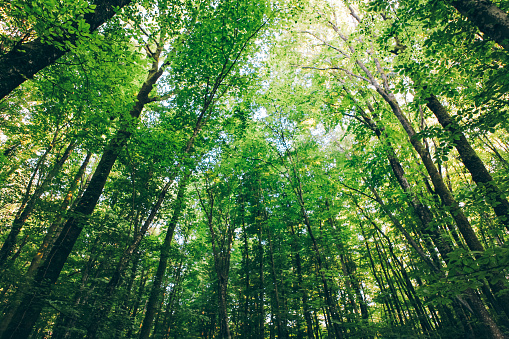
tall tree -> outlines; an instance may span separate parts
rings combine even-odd
[[[2,51],[0,58],[0,99],[2,99],[26,80],[31,78],[42,69],[54,63],[84,37],[90,37],[90,33],[94,32],[97,28],[110,19],[121,9],[132,2],[129,0],[111,0],[98,2],[90,5],[84,2],[76,6],[71,3],[52,4],[58,8],[47,8],[48,4],[35,2],[31,4],[16,1],[8,5],[4,14],[8,22],[16,26],[16,23],[22,23],[24,27],[19,27],[19,37],[3,35],[3,48],[7,46],[12,47],[6,52]],[[53,12],[61,12],[68,6],[74,9],[74,13],[70,14],[66,21],[60,22],[57,16],[47,15]]]

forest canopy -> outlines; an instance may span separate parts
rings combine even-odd
[[[0,339],[85,338],[320,339],[429,338],[507,338],[509,334],[509,148],[509,1],[469,0],[212,0],[0,0]]]

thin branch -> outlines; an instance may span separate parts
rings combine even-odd
[[[160,96],[149,97],[147,103],[158,101],[162,101],[167,100],[177,95],[179,91],[177,90],[173,90],[175,91],[172,91]]]
[[[355,18],[358,23],[362,22],[361,21],[361,19],[357,14],[351,5],[348,5],[348,7],[350,11],[351,16]]]
[[[376,202],[377,202],[377,199],[357,189],[350,187],[343,183],[338,183],[348,189],[356,192]]]
[[[354,73],[344,68],[335,66],[329,67],[323,67],[325,68],[311,66],[293,65],[291,66],[298,67],[299,67],[303,69],[325,70],[339,70],[349,75],[370,83],[372,82],[368,79],[364,77]]]
[[[301,33],[308,34],[312,36],[323,43],[325,45],[335,50],[345,56],[345,57],[350,58],[350,56],[343,51],[341,49],[330,44],[323,39],[319,37],[315,34],[309,31],[297,31],[297,33]]]

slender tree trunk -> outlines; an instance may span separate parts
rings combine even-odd
[[[81,180],[90,160],[92,154],[88,153],[86,157],[71,183],[69,190],[60,207],[59,211],[48,230],[36,254],[33,258],[27,272],[27,276],[32,277],[35,271],[36,271],[40,264],[47,254],[49,249],[59,234],[59,229],[61,225],[63,217],[69,206],[80,180]]]
[[[452,119],[446,109],[432,93],[427,99],[427,106],[434,114],[444,129],[451,133],[453,142],[461,158],[463,163],[470,173],[472,178],[479,188],[485,191],[486,201],[492,206],[495,213],[503,225],[509,230],[509,201],[504,197],[502,192],[494,181],[491,175],[456,123]]]
[[[401,285],[403,290],[414,309],[424,334],[429,335],[433,330],[429,322],[428,314],[425,314],[421,303],[410,280],[403,264],[396,255],[391,241],[376,224],[370,216],[358,205],[357,206],[365,217],[385,240],[386,240],[388,249],[393,260],[388,260],[387,256],[385,256],[387,262],[394,276],[401,279]],[[398,273],[391,263],[391,261],[397,263],[399,267],[399,271],[402,277],[398,277]]]
[[[227,304],[227,285],[228,281],[225,277],[224,273],[222,273],[219,279],[219,304],[218,306],[220,314],[220,339],[231,339],[231,335],[228,323]]]
[[[162,294],[162,285],[169,259],[170,253],[171,243],[175,229],[177,225],[181,213],[185,206],[184,199],[187,182],[189,175],[188,173],[180,180],[177,196],[174,203],[173,214],[168,226],[163,244],[161,245],[160,258],[158,266],[148,301],[147,303],[145,316],[140,330],[139,339],[147,339],[149,338],[157,307]]]
[[[171,331],[173,323],[173,316],[175,312],[174,304],[177,304],[180,297],[180,292],[182,288],[182,283],[185,278],[185,270],[183,273],[183,266],[184,258],[181,258],[178,268],[175,274],[173,287],[170,294],[166,308],[166,315],[163,324],[164,335],[161,336],[164,338],[169,338]]]
[[[357,107],[362,119],[361,120],[368,128],[372,130],[380,141],[385,143],[386,147],[386,155],[394,175],[400,187],[410,198],[407,202],[412,211],[414,211],[418,218],[417,224],[420,226],[419,229],[425,236],[425,240],[428,244],[430,238],[438,249],[440,253],[451,251],[450,246],[433,224],[434,219],[433,214],[427,206],[420,201],[407,179],[402,165],[396,155],[396,153],[391,143],[387,141],[383,126],[379,126],[362,108],[359,104]],[[441,267],[441,263],[433,246],[428,246],[433,263],[437,267]],[[345,91],[351,99],[355,100],[352,94],[344,87]],[[368,108],[370,112],[374,112],[374,108],[368,102]],[[444,261],[448,258],[444,256]]]
[[[449,208],[451,216],[453,217],[470,250],[483,252],[484,248],[477,237],[463,211],[446,186],[431,157],[427,149],[418,138],[415,131],[403,113],[396,99],[392,93],[388,91],[389,87],[385,79],[385,75],[377,60],[375,60],[378,69],[383,78],[386,89],[382,89],[375,80],[372,84],[376,87],[377,92],[381,95],[391,108],[394,114],[407,134],[410,142],[419,155],[430,177],[436,192],[440,197],[445,206]],[[367,69],[366,71],[371,75]]]
[[[245,205],[243,200],[242,205],[242,225],[244,236],[243,256],[244,262],[245,288],[244,295],[243,326],[243,334],[246,338],[250,337],[251,333],[250,307],[250,286],[249,251],[248,235],[246,231],[245,222],[244,220],[245,216]]]
[[[258,338],[264,338],[265,318],[265,309],[264,311],[265,303],[265,295],[264,264],[264,250],[262,242],[262,224],[258,224],[259,230],[258,242],[259,255],[260,259],[259,260],[259,285],[258,290],[259,296],[258,301],[259,299],[259,304],[258,325],[257,323],[258,331]]]
[[[348,281],[350,285],[354,290],[360,306],[360,312],[362,318],[367,320],[369,316],[367,305],[366,301],[361,291],[361,285],[357,276],[355,263],[352,259],[351,255],[344,247],[342,242],[340,241],[336,242],[340,255],[340,260],[341,268],[346,277],[348,277]],[[337,229],[332,216],[329,216],[328,221],[332,229]],[[326,200],[325,205],[328,212],[330,213],[330,208],[328,200]]]
[[[14,220],[9,234],[2,247],[0,250],[0,267],[4,266],[8,257],[15,245],[17,237],[21,231],[24,225],[34,210],[41,196],[46,190],[54,178],[60,171],[76,145],[76,141],[72,141],[68,146],[59,160],[55,164],[46,176],[41,184],[36,188],[34,192],[21,207]]]
[[[80,305],[86,304],[93,289],[87,288],[88,281],[97,277],[101,271],[100,267],[95,271],[95,275],[90,276],[92,270],[97,261],[97,249],[102,237],[100,235],[95,238],[88,261],[83,266],[80,285],[73,298],[73,310],[77,310]],[[78,320],[79,320],[80,311],[75,311],[68,314],[60,313],[54,326],[52,339],[59,339],[70,338]],[[102,266],[106,263],[102,262],[100,266]]]
[[[11,321],[2,339],[24,339],[28,337],[44,306],[44,300],[49,294],[53,285],[57,280],[64,265],[88,218],[93,212],[101,195],[110,172],[119,154],[127,142],[132,132],[127,129],[121,129],[106,147],[89,184],[76,206],[72,216],[66,222],[61,233],[44,262],[37,271],[30,289],[22,301]],[[145,82],[138,93],[136,102],[129,115],[135,119],[139,117],[145,104],[149,101],[149,94],[157,81],[162,74],[163,70],[159,68],[158,56],[163,51],[159,47],[159,51],[155,53],[155,60]]]
[[[422,248],[406,230],[396,217],[390,212],[382,200],[378,193],[374,188],[370,187],[371,192],[374,194],[376,200],[381,207],[384,212],[390,219],[394,226],[403,234],[405,238],[412,247],[417,253],[422,260],[435,272],[439,272],[439,267],[437,267],[433,261],[427,256]]]
[[[276,325],[278,336],[278,338],[282,339],[287,338],[286,327],[282,322],[281,315],[280,297],[278,287],[278,275],[276,271],[274,257],[274,252],[271,234],[270,227],[267,230],[267,236],[269,244],[269,251],[271,266],[271,273],[273,277],[274,290],[275,302],[275,314],[274,314],[276,321]]]
[[[309,308],[309,304],[307,292],[303,285],[302,268],[301,259],[299,251],[297,244],[298,236],[295,232],[293,225],[292,224],[291,230],[294,240],[295,259],[295,263],[297,274],[297,278],[298,288],[302,295],[302,302],[307,331],[308,339],[315,339],[314,335],[311,314],[311,312]]]
[[[103,321],[107,318],[112,306],[112,299],[120,282],[125,270],[130,262],[133,255],[138,248],[145,234],[150,227],[158,212],[173,181],[172,179],[162,189],[149,215],[139,231],[136,233],[134,238],[128,248],[123,253],[103,293],[103,299],[98,309],[96,309],[92,318],[91,324],[87,332],[87,338],[92,339],[96,338]]]
[[[33,258],[26,274],[26,278],[31,279],[34,273],[39,266],[45,255],[47,255],[48,249],[54,241],[57,230],[61,223],[62,214],[65,212],[79,181],[83,174],[90,158],[90,154],[88,154],[85,160],[71,183],[68,193],[64,199],[60,208],[60,212],[55,218],[52,224],[49,228],[36,254]],[[22,297],[24,287],[22,286],[16,292],[12,302],[9,308],[10,310],[5,313],[0,325],[0,337],[2,336],[5,330],[21,301],[21,295]]]
[[[292,155],[288,150],[286,154],[286,159],[291,167],[286,169],[294,175],[287,177],[292,187],[300,208],[301,215],[312,243],[313,250],[318,267],[318,274],[321,277],[323,285],[325,301],[327,306],[327,310],[330,315],[332,320],[331,324],[337,339],[343,339],[343,330],[341,327],[342,320],[337,310],[337,304],[332,295],[331,286],[333,282],[325,276],[324,270],[326,268],[322,260],[320,251],[315,237],[314,236],[310,220],[305,207],[305,202],[300,177],[296,167],[298,160],[298,154]],[[284,165],[285,159],[281,154],[280,157]],[[312,330],[307,333],[313,335]]]
[[[132,320],[126,335],[126,338],[133,338],[133,333],[134,327],[136,324],[136,317],[138,313],[138,310],[142,302],[148,276],[147,272],[143,269],[141,273],[140,282],[136,299],[132,308],[132,312],[130,313],[130,317]]]
[[[500,163],[507,169],[505,170],[509,169],[509,163],[500,153],[495,145],[489,140],[488,136],[484,135],[484,136],[480,136],[480,138],[487,147],[492,151],[494,156],[498,161]],[[483,140],[483,137],[484,137],[485,140]]]
[[[484,248],[472,228],[468,220],[464,214],[461,208],[447,188],[441,176],[435,166],[428,151],[417,138],[415,131],[401,111],[393,95],[387,95],[379,86],[377,90],[383,92],[384,99],[386,99],[391,107],[394,113],[407,133],[413,146],[421,158],[427,170],[435,189],[435,191],[440,197],[445,206],[449,208],[450,213],[454,220],[467,245],[471,251],[484,252]],[[476,313],[483,321],[488,326],[489,334],[492,338],[504,338],[502,333],[483,305],[481,300],[477,296],[470,295],[470,299],[472,307]]]

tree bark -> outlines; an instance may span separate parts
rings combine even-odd
[[[134,239],[129,246],[123,253],[103,293],[103,299],[99,308],[95,310],[93,317],[87,332],[87,339],[95,339],[101,326],[103,321],[107,318],[112,306],[111,300],[114,295],[116,290],[120,283],[125,270],[131,260],[133,254],[138,248],[145,234],[151,225],[160,208],[169,189],[173,181],[172,179],[162,189],[149,215],[139,231],[135,235]]]
[[[163,281],[167,266],[170,254],[171,241],[181,213],[185,206],[184,201],[185,190],[189,174],[186,174],[179,184],[177,196],[175,201],[173,214],[167,229],[165,238],[161,248],[160,258],[153,284],[147,304],[145,316],[140,330],[139,339],[147,339],[149,338],[158,304],[162,293],[162,289]]]
[[[62,168],[64,164],[69,157],[76,145],[76,141],[72,141],[68,146],[59,160],[55,164],[46,176],[41,184],[36,188],[34,192],[25,204],[22,204],[22,208],[18,213],[12,224],[10,232],[1,249],[0,250],[0,267],[4,266],[10,253],[16,244],[16,240],[24,225],[34,210],[40,197],[46,190],[54,178]]]
[[[72,249],[89,217],[93,212],[101,195],[110,172],[118,156],[130,137],[132,133],[127,127],[117,132],[114,138],[108,143],[89,184],[79,201],[72,215],[64,225],[61,234],[56,240],[54,245],[44,263],[40,266],[35,275],[34,280],[12,319],[2,339],[26,339],[30,334],[40,314],[53,285],[57,280]],[[159,66],[158,58],[163,48],[159,48],[147,78],[139,91],[135,105],[130,111],[130,115],[133,119],[137,120],[141,113],[145,104],[149,101],[149,94],[163,71]]]
[[[484,164],[457,125],[453,120],[445,108],[432,93],[427,99],[427,106],[434,114],[444,129],[451,133],[453,142],[461,158],[463,163],[470,173],[474,181],[481,189],[485,190],[486,201],[491,205],[501,223],[509,230],[509,201],[504,197],[502,192],[496,184]]]
[[[59,58],[67,52],[68,50],[46,43],[39,37],[36,40],[24,43],[16,47],[0,58],[0,100],[2,99],[26,80],[31,78],[40,70],[52,64]],[[93,1],[97,4],[94,12],[88,13],[84,16],[85,20],[90,26],[90,32],[92,32],[105,22],[113,17],[116,13],[115,8],[120,9],[129,4],[132,0],[108,0],[106,1]],[[64,43],[69,42],[74,43],[79,37],[74,34],[69,34],[68,37],[58,39],[59,42]]]
[[[463,15],[467,17],[471,22],[479,28],[479,30],[492,39],[504,48],[509,51],[509,17],[507,13],[502,10],[490,1],[486,0],[455,0],[450,3]]]

